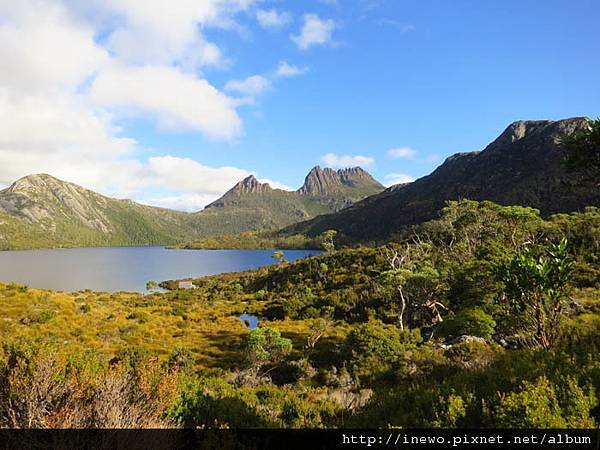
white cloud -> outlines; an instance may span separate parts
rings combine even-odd
[[[106,0],[97,3],[99,10],[111,17],[119,25],[108,37],[108,47],[121,61],[137,64],[166,64],[177,63],[187,66],[216,65],[223,63],[220,50],[212,43],[206,41],[200,30],[201,26],[218,26],[231,27],[232,15],[240,11],[246,10],[255,2],[251,0],[171,0],[166,8],[164,0]]]
[[[1,64],[0,77],[0,85],[13,89],[15,94],[50,91],[55,92],[61,89],[73,90],[108,59],[108,53],[94,43],[94,29],[75,21],[59,3],[33,2],[25,0],[17,2],[0,1],[0,57]]]
[[[150,158],[139,174],[144,183],[153,187],[165,189],[169,194],[147,198],[142,196],[138,201],[150,205],[189,211],[197,211],[218,198],[237,183],[252,173],[235,167],[209,167],[189,158],[184,158],[169,155]],[[258,179],[262,183],[269,183],[272,187],[287,190],[292,190],[287,186],[274,180],[264,179]]]
[[[223,167],[215,168],[203,165],[192,159],[168,155],[149,158],[145,172],[145,178],[150,184],[175,191],[196,194],[207,194],[220,195],[232,187],[239,181],[248,176],[250,172],[234,167]]]
[[[260,75],[255,75],[241,80],[232,80],[226,83],[225,90],[238,92],[251,97],[255,97],[261,95],[271,87],[271,81]]]
[[[256,13],[256,17],[259,24],[262,28],[269,29],[273,29],[280,28],[290,23],[292,18],[289,12],[279,12],[275,9],[266,10],[260,9]]]
[[[374,166],[375,162],[374,158],[360,155],[351,156],[349,155],[340,155],[333,153],[328,153],[322,157],[322,161],[329,166],[333,168],[342,168],[358,166],[365,168],[370,168]]]
[[[182,194],[180,195],[169,195],[156,197],[136,199],[136,201],[143,204],[164,208],[179,210],[183,211],[194,212],[202,210],[205,206],[219,198],[219,195],[201,194]]]
[[[175,68],[150,66],[138,68],[115,66],[100,73],[94,81],[91,88],[91,96],[98,105],[116,109],[119,113],[127,115],[144,115],[155,119],[162,128],[172,130],[189,130],[200,131],[209,137],[217,139],[232,139],[241,133],[242,123],[235,109],[236,103],[204,80],[182,72]]]
[[[236,14],[251,7],[253,0],[172,0],[166,8],[163,0],[110,0],[82,2],[78,0],[0,0],[0,176],[0,186],[5,186],[27,174],[45,172],[105,194],[120,197],[149,198],[149,192],[173,190],[164,195],[166,205],[169,196],[179,198],[177,205],[193,208],[220,195],[250,172],[232,167],[212,168],[191,160],[169,156],[158,156],[145,162],[144,150],[117,125],[124,115],[149,118],[163,129],[190,130],[211,138],[230,140],[240,135],[243,123],[235,110],[240,103],[218,90],[199,74],[202,66],[223,64],[224,56],[217,45],[206,40],[202,32],[208,26],[230,27]]]
[[[281,61],[278,66],[276,70],[275,76],[279,78],[293,77],[301,75],[305,73],[309,70],[308,67],[303,67],[301,68],[297,66],[290,64],[286,61]]]
[[[257,180],[261,183],[268,183],[271,187],[275,189],[279,189],[287,191],[294,191],[294,189],[280,182],[274,181],[267,178],[260,178]]]
[[[400,173],[390,173],[385,176],[385,185],[389,187],[390,186],[403,183],[408,183],[414,181],[414,178],[409,175]]]
[[[388,157],[395,159],[409,159],[414,157],[417,153],[417,151],[409,147],[401,147],[399,148],[393,148],[388,150],[387,153]]]
[[[291,38],[301,50],[305,50],[314,45],[324,45],[330,43],[332,38],[332,34],[335,28],[335,24],[333,20],[329,19],[322,20],[317,14],[305,14],[303,18],[304,20],[303,27],[298,35],[292,35]]]
[[[112,195],[128,195],[136,190],[135,172],[140,164],[131,158],[135,148],[135,140],[118,136],[119,130],[112,125],[109,116],[96,115],[83,100],[77,97],[68,95],[52,96],[48,95],[16,96],[5,89],[0,89],[0,121],[2,128],[0,135],[0,184],[5,186],[23,176],[33,173],[49,173],[56,176],[100,191]]]

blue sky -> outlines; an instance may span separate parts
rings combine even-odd
[[[512,121],[523,119],[559,119],[574,116],[597,116],[600,103],[600,3],[594,0],[444,1],[367,0],[301,1],[200,0],[207,10],[191,10],[189,1],[172,2],[181,14],[168,20],[143,10],[153,7],[133,0],[93,2],[94,8],[84,8],[75,1],[45,1],[58,17],[52,25],[65,32],[89,30],[78,51],[91,58],[89,66],[61,69],[77,75],[71,85],[56,87],[56,80],[43,78],[38,99],[52,112],[55,96],[67,100],[55,117],[65,116],[66,124],[74,107],[90,121],[77,129],[83,134],[88,126],[100,135],[91,142],[87,137],[73,143],[71,129],[65,125],[65,143],[29,138],[35,142],[0,142],[0,163],[9,163],[30,148],[32,163],[15,163],[12,170],[0,170],[0,185],[28,171],[47,171],[111,195],[129,196],[147,203],[192,210],[218,196],[234,180],[249,173],[292,188],[299,188],[307,171],[316,164],[340,167],[360,163],[383,183],[424,176],[454,152],[482,149]],[[21,40],[4,38],[0,23],[0,55],[11,51],[11,43],[31,40],[31,59],[48,64],[52,77],[53,63],[36,55],[36,14],[31,3],[20,15],[13,12],[8,22],[24,24]],[[21,108],[32,91],[11,79],[1,80]],[[47,170],[41,166],[34,146],[52,147]],[[35,131],[41,125],[26,112],[16,128]],[[91,147],[84,156],[72,147]],[[195,105],[210,105],[207,111],[196,111]],[[55,53],[54,58],[65,58],[65,53]],[[87,160],[99,161],[87,168]]]

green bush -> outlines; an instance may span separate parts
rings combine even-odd
[[[422,339],[418,329],[408,330],[401,330],[393,325],[387,325],[375,319],[354,328],[349,334],[345,343],[345,354],[353,373],[358,376],[379,376],[393,368],[399,367],[405,359],[408,353],[416,348],[416,344],[420,343]]]
[[[495,329],[496,323],[492,317],[481,309],[466,309],[453,316],[449,317],[443,322],[439,326],[438,330],[441,335],[448,338],[453,338],[462,335],[469,335],[481,337],[487,340],[491,339]]]
[[[541,377],[533,382],[523,382],[521,389],[517,392],[510,393],[501,399],[495,411],[496,424],[500,427],[509,428],[564,428],[566,423],[561,414],[560,408],[554,387],[546,377]]]

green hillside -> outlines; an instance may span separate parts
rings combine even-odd
[[[302,189],[294,192],[279,190],[258,182],[253,176],[241,181],[221,198],[200,212],[188,213],[142,205],[129,200],[112,199],[71,183],[65,182],[45,174],[24,177],[0,192],[0,250],[32,248],[101,246],[172,245],[208,238],[217,234],[275,230],[318,215],[337,211],[367,196],[381,191],[383,187],[365,172],[358,168],[335,172],[330,169],[314,168]],[[324,174],[324,180],[317,177]]]
[[[390,188],[384,192],[356,203],[351,207],[337,213],[325,215],[289,227],[282,232],[282,236],[302,234],[313,238],[328,229],[337,229],[339,241],[347,243],[368,242],[382,242],[412,225],[436,218],[448,201],[466,199],[481,201],[488,200],[504,205],[519,205],[537,208],[543,215],[581,210],[588,206],[600,206],[600,190],[597,183],[598,176],[597,163],[600,146],[596,139],[595,147],[590,148],[589,161],[579,164],[574,171],[566,161],[565,151],[560,141],[568,136],[576,135],[589,127],[592,121],[585,118],[573,118],[557,121],[519,121],[512,124],[495,140],[482,151],[454,154],[430,174],[411,183]],[[596,170],[591,182],[589,170]]]
[[[599,422],[600,360],[599,209],[544,219],[535,209],[465,201],[450,203],[438,220],[423,223],[385,246],[343,249],[289,263],[283,262],[249,272],[217,275],[194,280],[197,288],[150,293],[56,292],[0,283],[0,333],[4,344],[0,349],[0,423],[0,427],[212,427],[501,428],[595,428]],[[243,312],[259,317],[261,326],[252,330],[239,318]]]

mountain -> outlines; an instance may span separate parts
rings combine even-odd
[[[279,229],[292,223],[339,210],[367,196],[381,191],[383,187],[367,173],[359,168],[336,171],[316,167],[306,178],[305,185],[296,192],[275,189],[251,176],[241,181],[219,199],[200,212],[188,213],[142,205],[129,200],[119,200],[107,197],[72,183],[66,182],[46,174],[31,175],[20,179],[7,188],[0,191],[0,249],[127,245],[170,245],[222,234]],[[310,187],[325,177],[328,181],[320,189],[312,191]]]
[[[370,174],[359,167],[348,168],[335,171],[329,168],[322,169],[320,166],[315,166],[308,174],[302,187],[297,191],[299,194],[311,196],[325,196],[337,193],[341,193],[353,200],[357,200],[370,194],[381,191],[384,187],[378,182],[372,178]]]
[[[381,192],[385,188],[367,172],[360,168],[336,170],[317,166],[309,172],[302,187],[295,191],[289,191],[273,188],[267,183],[261,183],[251,175],[237,184],[220,198],[207,206],[204,210],[194,214],[202,222],[203,235],[208,236],[221,234],[234,234],[244,231],[255,231],[274,230],[324,214],[339,211],[368,196]]]
[[[518,121],[513,123],[494,141],[481,151],[458,153],[446,159],[444,163],[429,175],[408,184],[394,186],[377,195],[367,198],[340,212],[323,216],[288,227],[280,235],[304,234],[313,237],[328,229],[338,229],[341,241],[350,243],[384,240],[405,227],[435,218],[447,201],[460,199],[489,200],[502,205],[520,205],[538,208],[544,215],[579,210],[587,206],[600,206],[600,193],[597,188],[580,182],[581,176],[566,172],[563,161],[564,156],[559,144],[560,137],[582,130],[588,118],[574,118],[557,121]]]
[[[35,174],[20,179],[9,187],[0,191],[0,249],[14,248],[91,246],[108,245],[161,245],[177,243],[192,236],[199,236],[196,226],[190,214],[138,204],[129,200],[117,200],[99,194],[72,183],[66,182],[46,174]]]

